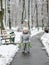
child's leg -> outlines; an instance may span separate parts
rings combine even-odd
[[[24,51],[26,50],[26,44],[25,42]]]
[[[30,53],[30,48],[28,44],[30,43],[28,43],[27,45],[28,49],[27,47],[27,52]]]
[[[24,51],[25,53],[26,47],[26,43],[24,43],[23,53]]]
[[[30,49],[27,42],[25,45],[25,50],[26,52],[30,52]]]

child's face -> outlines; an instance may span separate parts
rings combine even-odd
[[[28,30],[25,30],[22,32],[27,33],[28,33]]]

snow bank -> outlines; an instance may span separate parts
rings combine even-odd
[[[18,47],[19,45],[16,46],[11,44],[12,45],[1,45],[0,48],[0,65],[3,65],[10,64],[10,63],[15,55],[15,53],[18,51]],[[23,32],[20,32],[14,31],[15,35],[15,43],[20,43],[21,40],[20,40],[22,33]],[[43,30],[41,30],[41,27],[38,31],[37,28],[33,28],[32,30],[31,28],[31,37],[41,32],[43,32]]]
[[[41,40],[43,44],[45,47],[46,51],[48,54],[49,57],[49,33],[44,33],[44,34],[41,38]]]
[[[15,54],[18,50],[19,49],[18,46],[20,45],[14,45],[10,44],[12,45],[1,45],[0,48],[0,65],[3,65],[10,64],[10,63],[15,55]]]
[[[5,29],[8,35],[11,31],[13,31],[17,31],[18,27],[19,26],[15,27],[11,27],[11,29],[10,31],[9,27],[5,27],[7,28]]]
[[[15,43],[20,43],[21,42],[20,37],[21,39],[22,32],[15,32]]]
[[[31,37],[38,34],[39,33],[44,32],[40,26],[39,31],[38,29],[34,27],[34,28],[31,29]]]

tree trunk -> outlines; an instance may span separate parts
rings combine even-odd
[[[30,0],[28,0],[28,27],[30,30],[30,23],[29,25],[30,19]]]
[[[1,28],[2,29],[4,29],[3,20],[4,9],[2,7],[2,0],[0,2],[1,3],[1,7],[0,16]]]
[[[38,27],[38,10],[37,4],[36,0],[35,0],[36,12],[36,27]],[[39,29],[40,28],[38,28],[38,29]]]
[[[22,20],[21,24],[23,24],[24,19],[24,15],[25,5],[25,0],[23,0],[23,7],[22,16]]]

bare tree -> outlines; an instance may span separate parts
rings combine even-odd
[[[46,0],[47,2],[47,14],[48,12],[48,0]]]
[[[43,16],[43,0],[42,2],[42,6],[41,11],[42,11],[41,15]],[[42,17],[42,30],[44,26],[44,22]]]
[[[5,1],[5,26],[6,24],[6,0]]]
[[[24,16],[25,6],[25,0],[23,0],[23,8],[22,15],[22,19],[21,23],[22,25],[24,20]]]
[[[0,11],[1,9],[0,14],[0,18],[1,26],[1,30],[4,29],[3,20],[4,9],[3,8],[2,0],[0,0]]]
[[[48,21],[47,25],[49,28],[49,0],[47,0],[47,9]]]
[[[36,27],[38,27],[38,12],[37,1],[35,0],[36,12]]]
[[[30,30],[30,23],[29,25],[30,19],[30,0],[28,0],[28,26]]]
[[[11,24],[10,13],[10,0],[8,0],[8,7],[9,19],[9,29],[11,29]]]
[[[33,0],[31,0],[31,18],[32,28],[33,26]]]

